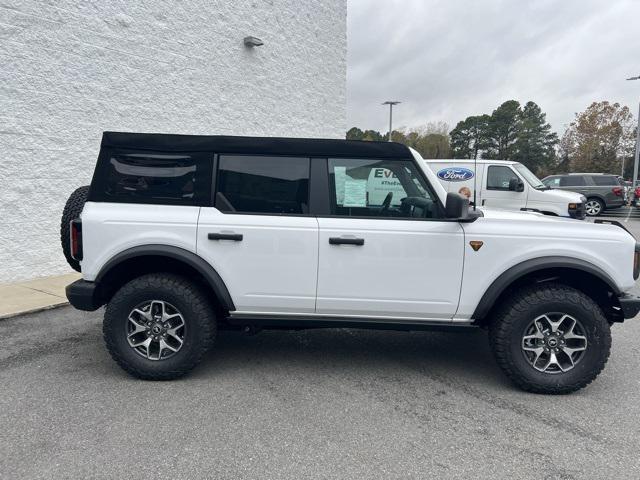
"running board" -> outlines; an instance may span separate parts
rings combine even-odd
[[[252,326],[264,328],[293,329],[320,328],[349,328],[408,331],[417,330],[468,330],[475,326],[471,321],[467,322],[439,321],[415,319],[372,318],[362,317],[348,317],[313,315],[278,315],[272,314],[264,315],[245,313],[233,313],[225,319],[230,325],[239,326]]]

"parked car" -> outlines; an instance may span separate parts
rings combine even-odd
[[[127,372],[142,379],[165,380],[183,376],[198,364],[221,328],[253,332],[263,328],[286,329],[338,327],[410,330],[450,327],[486,327],[495,359],[509,378],[526,391],[567,394],[591,383],[605,366],[611,347],[610,326],[640,312],[640,298],[630,293],[640,275],[640,249],[628,231],[613,224],[589,223],[525,212],[469,208],[468,200],[455,192],[447,193],[417,151],[397,143],[336,140],[135,134],[106,132],[103,137],[91,187],[81,187],[69,197],[61,222],[62,246],[69,263],[82,272],[82,278],[66,287],[67,299],[78,309],[92,311],[106,305],[102,333],[111,356]]]
[[[476,191],[475,200],[479,206],[519,211],[523,210],[534,211],[549,215],[569,217],[581,219],[585,219],[585,198],[573,192],[563,192],[551,190],[525,166],[518,162],[497,160],[427,160],[428,165],[436,175],[438,179],[447,192],[466,192],[472,202]]]
[[[605,209],[619,208],[625,204],[624,193],[624,189],[616,175],[597,173],[569,173],[571,174],[554,175],[546,177],[542,180],[545,185],[553,189],[558,189],[577,192],[585,196],[587,200],[585,206],[587,216],[596,216],[602,214]]]

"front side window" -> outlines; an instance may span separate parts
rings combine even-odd
[[[220,155],[215,198],[215,207],[222,212],[233,213],[251,213],[280,215],[287,214],[307,214],[309,210],[309,182],[310,162],[309,158],[266,156]]]
[[[413,162],[406,160],[346,159],[329,159],[328,165],[329,170],[331,205],[331,214],[342,216],[396,218],[440,218],[440,211],[438,205],[426,182]]]
[[[560,177],[551,177],[544,180],[543,179],[543,183],[547,186],[551,188],[556,188],[560,186]]]
[[[489,166],[487,177],[487,189],[492,190],[504,190],[508,192],[510,180],[514,178],[518,178],[514,171],[509,166],[497,166]]]
[[[100,189],[104,194],[104,201],[110,201],[140,203],[158,203],[196,205],[206,200],[210,191],[210,175],[211,157],[200,154],[189,154],[114,152],[107,156],[105,168],[104,185]]]
[[[569,175],[564,177],[561,177],[560,186],[566,187],[579,186],[585,186],[586,184],[584,177],[580,175]]]

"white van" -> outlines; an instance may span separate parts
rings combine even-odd
[[[425,161],[448,192],[457,192],[469,196],[470,202],[474,201],[474,191],[475,189],[477,206],[484,206],[501,209],[535,211],[545,214],[581,219],[585,218],[585,198],[579,193],[549,189],[525,166],[518,162],[498,160],[477,160],[474,166],[474,160],[437,159]]]

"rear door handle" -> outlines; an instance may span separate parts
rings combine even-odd
[[[243,236],[242,234],[230,233],[209,233],[208,235],[208,239],[211,240],[229,240],[238,242],[243,240]]]
[[[334,245],[353,245],[360,246],[364,245],[365,241],[363,238],[355,238],[335,237],[329,237],[329,244]]]

